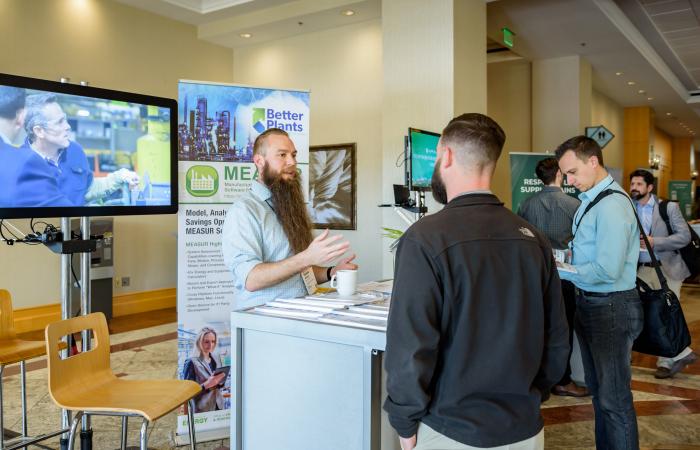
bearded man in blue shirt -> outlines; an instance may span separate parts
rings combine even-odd
[[[634,206],[622,187],[610,176],[605,168],[601,149],[595,141],[585,136],[577,136],[566,141],[557,148],[556,153],[560,168],[570,183],[582,192],[579,197],[582,202],[575,216],[572,231],[574,237],[571,243],[573,269],[569,271],[560,270],[560,277],[576,285],[576,305],[575,328],[580,340],[586,383],[593,397],[596,447],[614,450],[639,449],[638,430],[631,389],[631,353],[633,343],[643,328],[643,308],[636,289],[637,264],[639,253],[639,233]]]

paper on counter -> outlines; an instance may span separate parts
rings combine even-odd
[[[368,319],[346,316],[335,314],[327,314],[317,320],[324,323],[361,328],[380,331],[386,331],[386,322],[381,320],[372,319],[368,318]]]
[[[573,265],[567,263],[563,263],[558,261],[556,263],[557,269],[561,272],[578,273],[576,269]]]
[[[274,307],[264,306],[259,306],[254,308],[254,311],[258,313],[277,316],[296,318],[311,319],[318,319],[325,313],[319,312],[298,310]]]

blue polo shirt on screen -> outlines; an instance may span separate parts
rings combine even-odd
[[[0,208],[9,208],[15,205],[18,176],[21,169],[32,156],[35,152],[30,152],[23,148],[18,148],[6,142],[0,136]]]
[[[32,152],[33,156],[27,160],[20,170],[17,183],[15,205],[21,207],[42,207],[81,206],[85,205],[85,195],[93,179],[93,175],[82,147],[74,141],[67,148],[60,150],[57,162],[43,157],[30,148],[29,143],[25,143],[22,148]]]

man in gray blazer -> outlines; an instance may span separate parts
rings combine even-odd
[[[691,275],[678,250],[684,247],[689,243],[691,238],[687,223],[681,214],[678,204],[674,202],[668,202],[667,211],[672,231],[671,235],[659,211],[659,199],[652,193],[654,186],[654,177],[649,171],[639,169],[630,174],[630,193],[636,204],[637,212],[652,249],[646,249],[644,241],[640,242],[641,249],[639,258],[638,277],[655,289],[660,289],[660,283],[657,275],[652,265],[648,250],[653,250],[655,256],[661,263],[661,270],[667,280],[669,287],[680,300],[680,293],[683,280]],[[696,362],[699,356],[688,347],[679,354],[672,358],[660,357],[657,362],[656,378],[670,378],[690,364]]]

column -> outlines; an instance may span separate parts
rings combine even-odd
[[[578,55],[533,61],[532,68],[532,152],[539,152],[554,151],[556,147],[570,137],[583,134],[586,126],[590,126],[591,116],[592,83],[591,66],[587,61]]]
[[[404,138],[410,126],[440,133],[451,117],[466,112],[486,112],[486,3],[482,0],[384,0],[382,4],[383,70],[382,138],[383,146],[383,200],[393,200],[393,184],[404,184],[404,168],[395,166],[403,158]],[[383,210],[382,226],[406,230],[407,225],[389,208]],[[393,255],[388,251],[389,239],[384,239],[383,274],[387,278],[393,275]],[[436,212],[440,207],[430,199],[428,203],[430,212]]]

